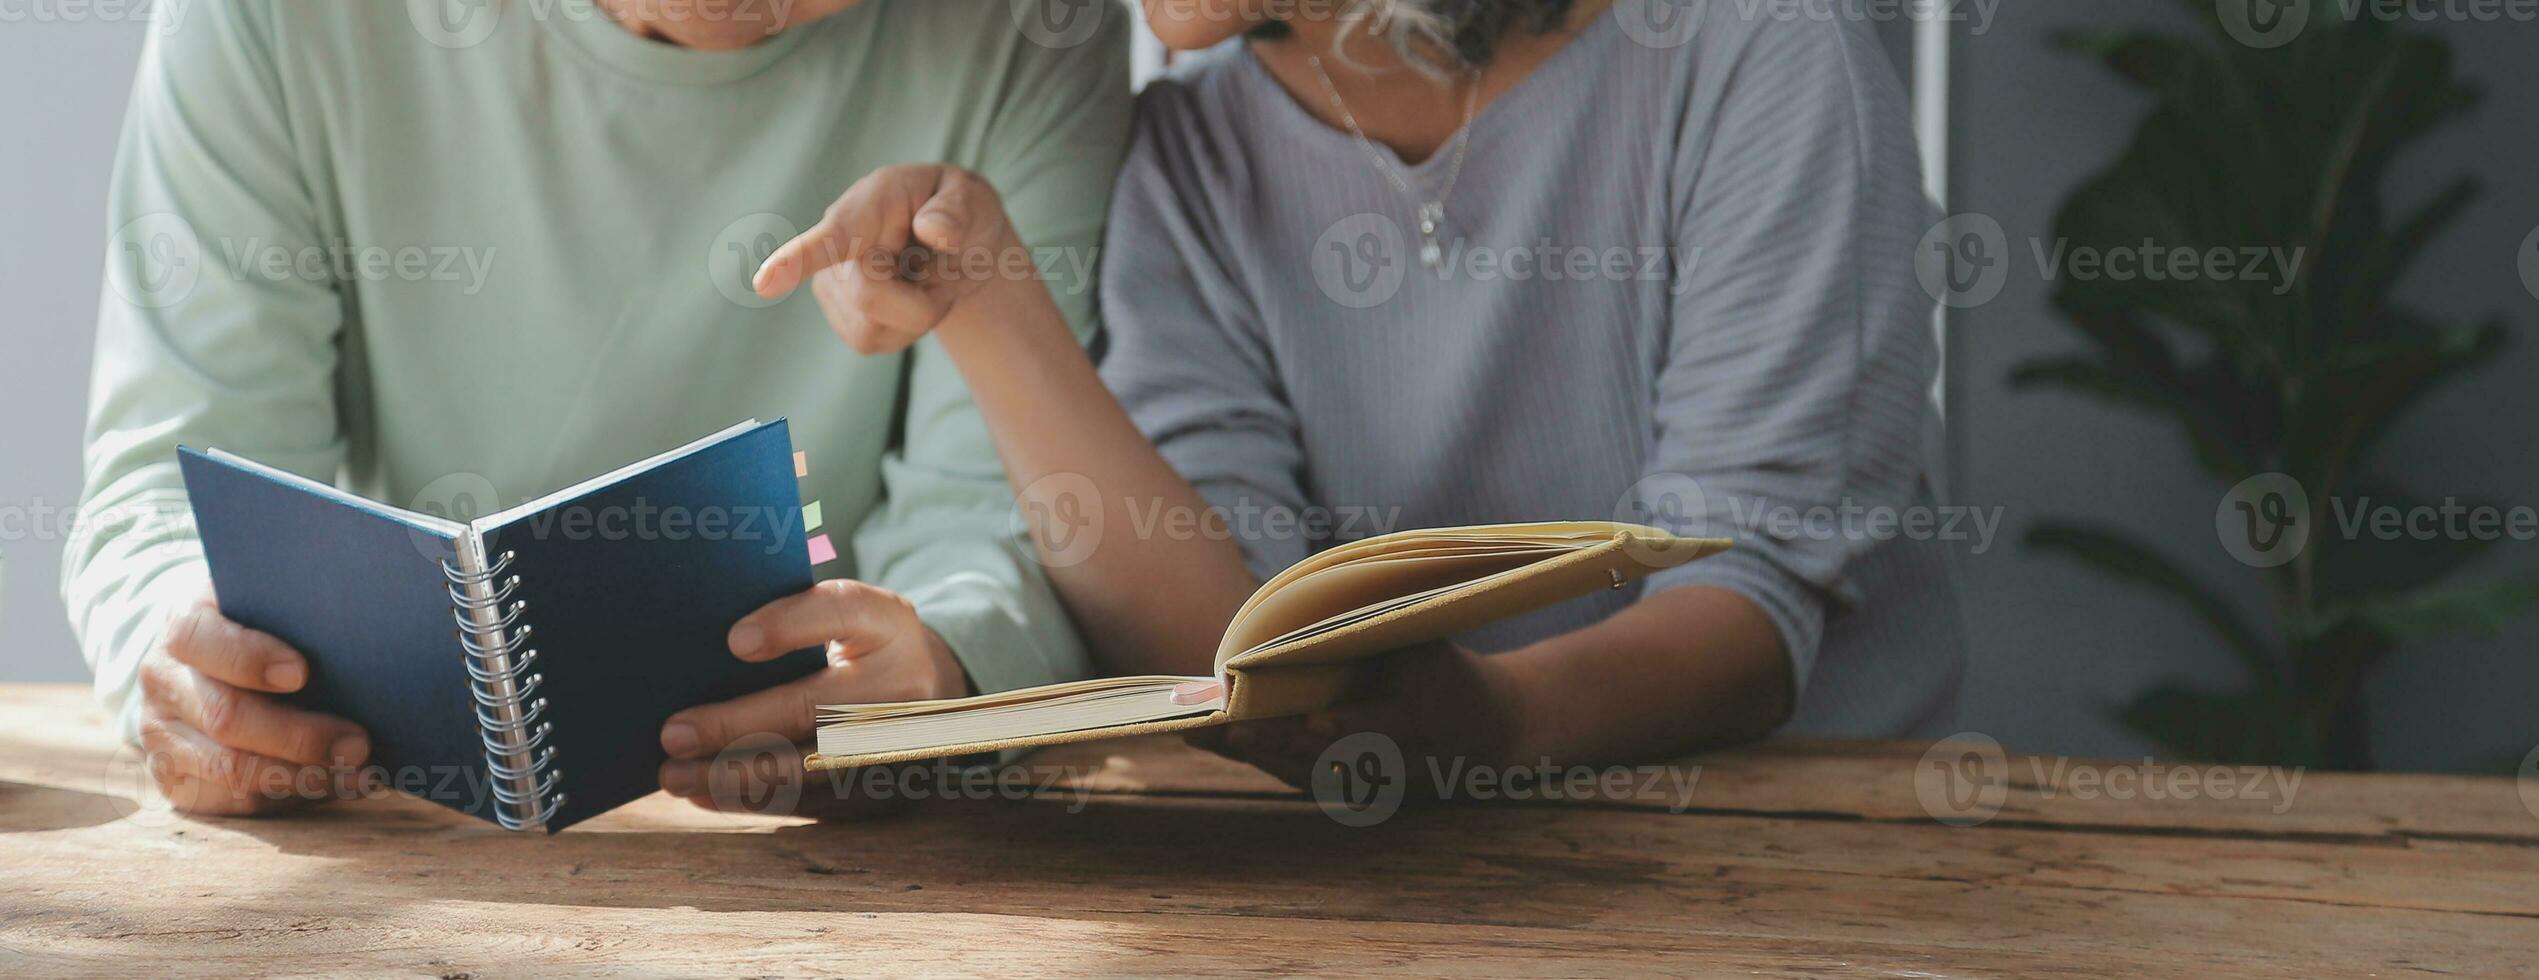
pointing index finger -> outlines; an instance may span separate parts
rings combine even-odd
[[[885,170],[865,178],[830,207],[820,222],[775,250],[755,274],[752,287],[763,298],[774,299],[793,291],[822,269],[865,261],[869,255],[887,256],[891,273],[895,273],[897,257],[910,243],[917,196],[901,185],[912,175]]]
[[[774,251],[755,274],[752,287],[761,298],[774,299],[788,294],[821,270],[851,261],[855,258],[849,253],[850,237],[841,230],[838,222],[825,218],[821,223],[790,240]]]

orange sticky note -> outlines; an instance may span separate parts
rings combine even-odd
[[[797,478],[807,477],[807,452],[798,451],[792,455]]]
[[[838,556],[830,537],[824,533],[810,538],[807,543],[811,563],[815,565],[823,564],[835,560]]]

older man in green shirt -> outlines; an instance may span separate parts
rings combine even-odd
[[[143,58],[124,131],[110,205],[115,234],[101,316],[86,461],[88,532],[68,548],[65,595],[100,693],[153,753],[171,799],[198,812],[257,812],[282,803],[255,790],[274,771],[339,774],[367,759],[368,739],[354,724],[282,704],[308,673],[295,651],[219,616],[189,523],[118,516],[184,514],[175,445],[216,446],[401,505],[511,504],[751,417],[788,416],[811,467],[803,491],[851,543],[832,580],[736,624],[730,645],[744,659],[827,641],[833,666],[810,680],[675,716],[663,731],[665,789],[703,800],[702,762],[733,737],[772,731],[807,738],[811,704],[993,691],[1080,676],[1087,660],[1008,516],[1012,498],[963,381],[931,341],[905,355],[858,356],[833,338],[813,297],[761,301],[749,283],[766,251],[811,224],[859,176],[893,162],[940,161],[977,171],[998,187],[1080,337],[1093,331],[1088,275],[1128,126],[1123,17],[1089,4],[1022,10],[1005,0],[515,0],[328,3],[242,0],[172,7]]]

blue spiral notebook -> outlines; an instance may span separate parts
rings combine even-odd
[[[289,701],[350,719],[366,728],[388,786],[515,829],[556,831],[657,789],[660,727],[671,713],[793,680],[820,668],[822,651],[805,649],[768,663],[746,664],[728,653],[726,632],[741,616],[813,584],[787,424],[752,421],[514,508],[466,522],[396,508],[224,452],[179,448],[180,463],[221,609],[228,618],[291,643],[311,660],[309,683]]]

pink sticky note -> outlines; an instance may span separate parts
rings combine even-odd
[[[794,469],[798,478],[807,477],[807,453],[799,451],[793,454]]]
[[[1222,681],[1211,681],[1179,684],[1175,687],[1171,696],[1172,703],[1179,705],[1200,705],[1223,697]]]
[[[838,556],[830,537],[824,533],[808,539],[808,550],[811,563],[815,565],[823,564],[835,560]]]

